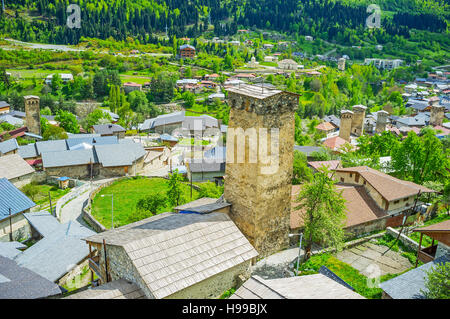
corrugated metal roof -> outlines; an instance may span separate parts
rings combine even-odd
[[[19,147],[15,138],[2,142],[0,142],[0,156],[2,153],[5,154],[15,150]]]
[[[27,210],[37,205],[32,201],[23,193],[21,191],[5,178],[0,178],[0,220],[2,220],[9,217],[9,210],[11,207],[11,215],[13,215]]]

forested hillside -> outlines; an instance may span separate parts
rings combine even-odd
[[[165,32],[167,27],[169,35],[195,37],[207,30],[209,25],[213,25],[216,36],[235,34],[238,27],[271,29],[287,33],[308,34],[328,40],[350,43],[352,35],[362,33],[365,27],[365,21],[369,15],[366,10],[371,1],[340,0],[212,0],[25,0],[6,1],[6,9],[0,21],[0,32],[4,35],[23,40],[67,44],[76,44],[82,36],[104,39],[112,37],[118,40],[125,40],[129,35],[144,43],[157,43],[156,34]],[[411,29],[424,30],[441,33],[446,31],[450,13],[449,0],[383,0],[378,2],[382,10],[382,21],[383,29],[375,32],[381,43],[383,36],[401,35],[408,38]],[[65,26],[67,18],[66,7],[73,3],[80,5],[82,18],[81,29],[70,29]]]

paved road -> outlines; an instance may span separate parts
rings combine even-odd
[[[98,186],[113,179],[109,179],[105,179],[94,181],[91,190],[89,190],[77,197],[68,202],[63,208],[62,206],[60,218],[62,224],[63,223],[73,220],[75,220],[87,227],[90,226],[83,220],[82,215],[82,211],[84,203],[88,200],[90,192]]]

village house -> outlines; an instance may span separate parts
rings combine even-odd
[[[75,221],[70,221],[62,224],[52,215],[44,211],[39,212],[27,213],[23,216],[30,226],[32,238],[38,242],[17,255],[14,258],[18,265],[26,268],[34,272],[52,282],[54,282],[61,286],[71,281],[73,277],[80,274],[83,267],[88,266],[88,258],[89,251],[83,239],[87,237],[95,234],[95,232]]]
[[[85,145],[81,144],[79,148],[75,148],[67,150],[48,152],[42,152],[42,160],[43,170],[50,176],[65,176],[75,178],[91,178],[96,176],[107,177],[115,177],[120,176],[135,175],[144,169],[146,152],[140,144],[125,140],[117,144],[91,145],[87,144]]]
[[[17,140],[14,138],[13,138],[0,143],[0,157],[3,156],[14,154],[16,154],[18,151],[19,146],[18,145]]]
[[[155,299],[192,298],[197,299],[218,297],[226,290],[236,285],[239,276],[249,278],[251,262],[258,254],[239,230],[227,214],[218,212],[211,212],[200,214],[181,213],[164,213],[130,224],[89,237],[86,240],[92,252],[90,256],[90,266],[97,274],[103,284],[120,280],[126,280],[135,284],[148,299]],[[108,267],[105,267],[105,255]]]
[[[12,155],[0,156],[0,178],[6,178],[14,185],[19,188],[27,184],[31,183],[34,175],[35,171],[20,155],[16,154],[10,154]]]
[[[179,47],[179,56],[184,59],[185,58],[191,58],[195,57],[196,53],[196,48],[190,45],[186,44]]]
[[[291,59],[285,59],[278,62],[278,68],[284,70],[294,70],[294,71],[298,69],[298,63]]]
[[[47,279],[24,267],[19,266],[16,262],[9,258],[0,255],[0,295],[0,299],[40,299],[60,296],[62,292],[58,285]],[[0,253],[1,255],[1,247],[0,249]]]
[[[319,124],[314,128],[320,132],[322,132],[327,136],[338,131],[336,127],[332,124],[328,122],[323,122]]]
[[[336,136],[325,139],[322,143],[323,146],[329,149],[336,154],[340,154],[340,153],[344,152],[346,145],[351,145],[349,142],[339,136]]]
[[[442,222],[424,227],[418,228],[412,231],[415,232],[420,233],[419,245],[417,255],[417,259],[425,263],[432,261],[441,257],[444,257],[448,260],[450,260],[450,219]],[[430,237],[432,240],[431,246],[423,248],[422,246],[423,240],[423,235]],[[416,268],[417,266],[417,260],[416,262]]]
[[[0,114],[6,114],[10,112],[10,104],[5,101],[0,101]]]
[[[73,75],[70,73],[60,73],[59,76],[60,76],[63,83],[66,83],[70,81],[73,81]],[[46,85],[51,85],[54,74],[51,74],[46,77],[45,82]]]
[[[277,62],[278,60],[278,58],[273,56],[265,56],[264,58],[264,62]]]
[[[394,60],[387,59],[367,58],[366,58],[364,62],[365,65],[374,65],[376,68],[381,69],[386,69],[391,70],[399,67],[403,65],[404,61],[399,59],[392,59]]]
[[[302,153],[306,156],[309,161],[313,159],[313,157],[314,153],[318,153],[325,152],[325,150],[323,147],[309,146],[302,146],[294,145],[294,151],[297,151]]]
[[[125,129],[121,126],[117,124],[100,124],[98,125],[93,125],[92,128],[92,133],[99,134],[103,137],[106,136],[115,136],[119,139],[123,139],[125,136],[126,129]]]
[[[230,298],[231,300],[248,299],[363,299],[365,298],[345,286],[322,274],[315,274],[311,275],[297,276],[287,278],[269,279],[267,280],[255,275],[245,282]]]
[[[142,91],[142,85],[134,82],[127,82],[123,84],[123,88],[125,92],[127,94],[133,91]]]
[[[30,237],[30,227],[23,214],[27,212],[33,207],[37,205],[32,201],[6,178],[0,178],[0,242],[7,241],[16,241],[28,238]]]
[[[186,162],[187,174],[189,181],[196,182],[200,182],[209,181],[214,182],[217,184],[223,184],[223,177],[225,174],[225,170],[226,162],[210,162],[203,160],[200,162]]]
[[[342,168],[338,168],[334,170],[333,178],[337,182],[336,186],[338,191],[342,192],[342,196],[346,201],[346,219],[345,230],[347,235],[355,236],[390,227],[397,227],[402,225],[403,217],[418,214],[414,209],[422,204],[417,198],[420,194],[434,192],[434,191],[413,183],[397,179],[379,171],[363,166],[364,167]],[[303,226],[303,216],[304,212],[292,210],[291,219],[291,230],[300,230]],[[295,185],[292,190],[292,204],[294,208],[298,206],[297,198],[302,186]]]

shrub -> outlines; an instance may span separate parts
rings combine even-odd
[[[215,183],[211,182],[205,182],[200,185],[200,189],[199,192],[200,198],[207,197],[214,198],[218,198],[223,194],[224,188],[223,186],[216,186]]]
[[[427,291],[421,291],[427,299],[450,299],[450,263],[446,262],[446,263],[438,265],[430,269],[427,274],[425,285]]]
[[[162,194],[158,193],[159,194],[153,194],[141,199],[137,202],[136,207],[134,213],[130,214],[128,219],[130,223],[134,222],[156,215],[162,207],[166,207],[168,199],[166,194]]]

